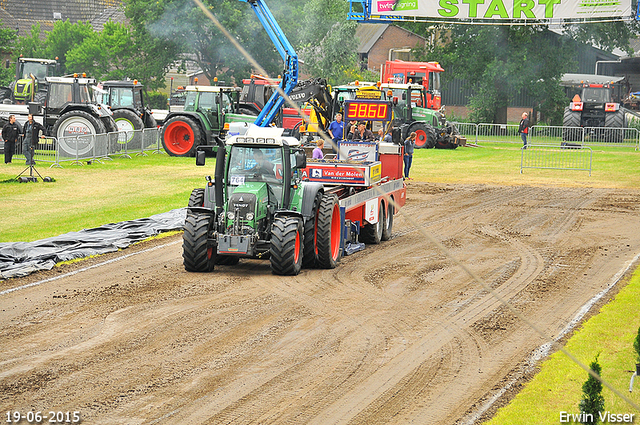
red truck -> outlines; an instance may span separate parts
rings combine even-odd
[[[415,62],[409,61],[396,60],[392,61],[386,61],[382,68],[382,83],[409,84],[420,84],[424,86],[426,90],[427,96],[425,108],[439,110],[441,106],[441,96],[440,73],[445,71],[438,62]]]

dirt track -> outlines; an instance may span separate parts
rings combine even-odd
[[[6,421],[6,411],[79,411],[86,424],[220,424],[224,423],[297,424],[454,424],[471,411],[478,401],[499,388],[505,377],[543,341],[414,231],[403,218],[396,216],[393,239],[344,259],[335,270],[305,270],[297,277],[273,277],[267,261],[242,260],[238,266],[220,266],[211,274],[186,273],[182,267],[180,235],[58,270],[0,283],[0,291],[94,265],[98,266],[60,279],[0,295],[0,407]],[[614,275],[640,251],[640,191],[621,190],[439,185],[412,183],[404,212],[425,228],[532,321],[551,335],[556,335],[583,304],[611,283]],[[111,258],[120,260],[97,265]]]

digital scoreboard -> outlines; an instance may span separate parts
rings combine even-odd
[[[368,121],[390,121],[392,117],[392,112],[391,103],[387,101],[375,100],[346,100],[344,106],[345,120]]]

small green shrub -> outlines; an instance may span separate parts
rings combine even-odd
[[[167,95],[159,92],[147,92],[146,95],[147,102],[147,106],[152,109],[168,109],[167,100]]]
[[[599,421],[599,413],[603,411],[605,401],[601,393],[603,386],[601,382],[590,374],[589,375],[587,381],[582,385],[583,397],[579,404],[579,407],[582,414],[583,421],[582,423],[586,425],[596,425]],[[600,377],[601,374],[601,367],[599,364],[597,355],[594,361],[590,365],[591,370]]]
[[[633,346],[636,354],[636,363],[640,363],[640,327],[638,330],[638,333],[634,341],[634,342]]]

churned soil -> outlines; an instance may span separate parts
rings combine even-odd
[[[235,266],[219,266],[211,273],[187,273],[182,266],[181,234],[142,244],[116,253],[0,283],[0,403],[3,416],[6,411],[79,412],[84,424],[392,424],[423,423],[447,425],[465,423],[483,401],[489,399],[544,340],[435,246],[415,226],[429,233],[528,320],[554,339],[584,304],[609,285],[640,251],[640,192],[635,190],[410,183],[406,205],[396,217],[392,239],[343,259],[335,270],[304,270],[296,277],[273,276],[268,261],[242,260]]]

